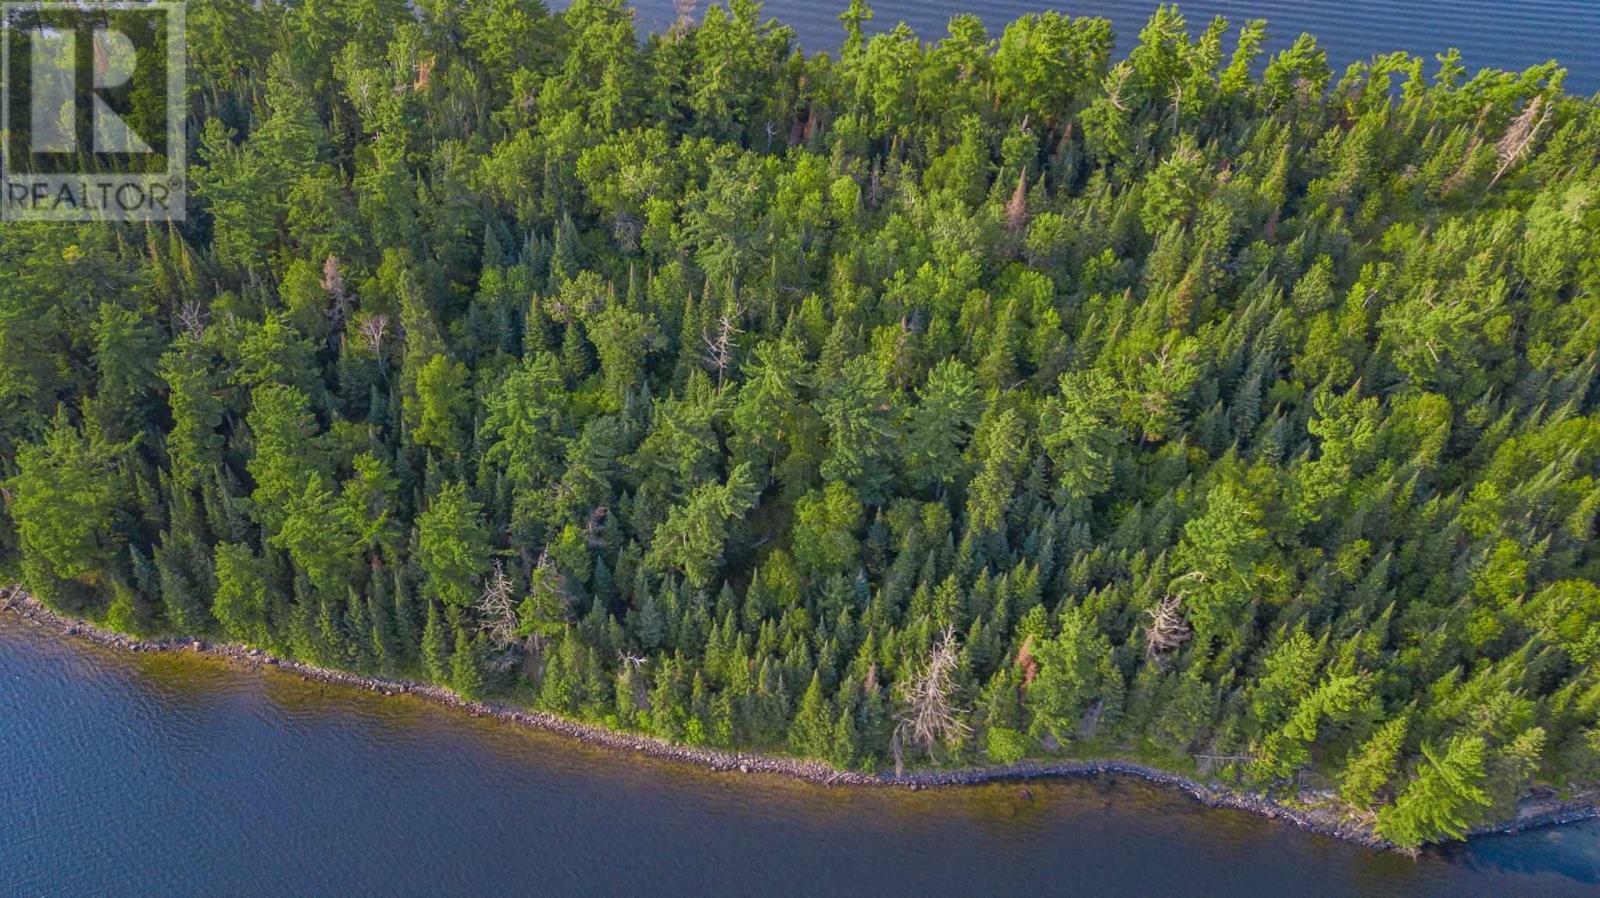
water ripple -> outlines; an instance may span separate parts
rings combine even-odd
[[[1600,45],[1600,4],[1585,0],[1279,0],[1190,0],[1179,4],[1192,29],[1199,30],[1214,16],[1228,17],[1236,26],[1250,19],[1265,18],[1269,21],[1270,51],[1283,48],[1302,32],[1316,34],[1336,71],[1351,62],[1396,50],[1407,50],[1429,59],[1452,46],[1461,49],[1469,69],[1488,67],[1518,69],[1555,59],[1569,69],[1568,88],[1585,94],[1600,89],[1600,64],[1593,49]],[[1035,0],[985,0],[981,2],[952,2],[948,0],[875,0],[872,30],[885,30],[904,20],[926,41],[939,39],[950,16],[963,11],[977,12],[995,32],[1022,14],[1057,8],[1075,14],[1110,18],[1125,51],[1158,5],[1157,0],[1088,0],[1056,5]],[[765,13],[793,26],[802,45],[811,50],[835,50],[844,35],[836,15],[847,4],[839,0],[766,0]],[[673,0],[635,0],[643,27],[662,29],[675,17]]]
[[[783,780],[722,775],[591,748],[400,697],[389,698],[307,682],[280,672],[247,673],[201,657],[116,654],[42,634],[0,614],[0,895],[559,894],[581,890],[609,894],[1056,894],[1064,888],[1095,895],[1237,894],[1370,895],[1563,895],[1594,888],[1600,861],[1600,825],[1486,840],[1417,861],[1368,852],[1243,814],[1208,810],[1176,793],[1116,780],[1035,785],[1029,801],[1012,785],[917,793],[827,789]]]

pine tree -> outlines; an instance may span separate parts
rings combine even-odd
[[[267,629],[268,596],[269,588],[257,560],[248,547],[239,545],[221,544],[216,547],[215,567],[217,584],[212,611],[227,637],[259,647],[271,644]]]
[[[1481,818],[1483,808],[1492,803],[1484,791],[1486,745],[1480,736],[1452,738],[1442,753],[1430,746],[1423,746],[1423,758],[1418,772],[1393,803],[1379,811],[1376,831],[1402,848],[1413,851],[1425,842],[1446,838],[1462,838],[1468,828]]]
[[[1027,689],[1027,703],[1033,712],[1033,728],[1036,735],[1048,734],[1063,743],[1074,738],[1083,715],[1100,690],[1100,662],[1110,650],[1104,637],[1096,632],[1092,619],[1081,609],[1070,609],[1062,614],[1059,636],[1054,639],[1041,641],[1034,652],[1039,672]]]
[[[833,728],[833,742],[828,758],[833,765],[842,769],[848,769],[856,764],[860,750],[858,733],[855,714],[848,704],[843,704]]]
[[[113,598],[106,611],[105,621],[107,626],[120,633],[136,636],[144,634],[150,627],[149,615],[143,610],[134,590],[119,582],[112,582]]]
[[[445,624],[441,619],[438,603],[429,601],[426,621],[422,634],[421,653],[425,671],[429,680],[438,683],[450,682],[451,678],[450,653],[446,644]]]
[[[449,681],[453,690],[460,695],[469,699],[477,699],[483,692],[483,676],[479,659],[479,647],[476,641],[468,636],[465,628],[458,623],[455,627],[454,649],[450,657],[450,676]]]
[[[827,759],[833,755],[835,736],[833,712],[824,695],[819,674],[814,673],[804,694],[789,730],[788,743],[790,750],[799,756],[814,759]]]
[[[116,551],[111,521],[118,502],[118,483],[112,466],[117,450],[94,433],[80,433],[63,410],[57,414],[43,442],[23,446],[16,457],[17,474],[5,483],[9,506],[23,550],[44,563],[51,575],[64,580],[92,575],[110,564]]]
[[[1401,716],[1387,722],[1368,740],[1363,744],[1346,765],[1340,779],[1340,797],[1348,804],[1363,809],[1371,807],[1378,794],[1398,775],[1400,756],[1409,725],[1408,716]]]
[[[489,539],[481,524],[481,507],[469,497],[464,482],[450,482],[441,488],[417,520],[418,540],[418,561],[425,575],[430,596],[457,608],[469,605],[477,598],[477,580],[489,567]]]

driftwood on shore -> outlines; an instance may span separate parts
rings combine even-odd
[[[270,666],[316,681],[389,695],[410,694],[447,706],[564,736],[586,744],[696,765],[719,772],[759,773],[795,778],[825,786],[889,787],[918,789],[975,785],[1004,781],[1121,776],[1178,789],[1209,807],[1244,811],[1375,849],[1396,849],[1364,825],[1331,811],[1290,807],[1267,797],[1193,779],[1139,763],[1118,760],[1026,761],[1010,765],[943,770],[862,772],[838,769],[825,763],[794,758],[680,745],[641,735],[615,731],[536,710],[466,699],[443,687],[412,681],[352,673],[274,657],[258,649],[231,643],[212,643],[193,637],[135,638],[55,613],[17,587],[0,587],[0,612],[9,611],[43,628],[112,648],[134,652],[193,651],[252,667]],[[1472,835],[1512,833],[1545,826],[1567,824],[1600,817],[1600,794],[1588,794],[1573,800],[1526,803],[1515,819],[1473,829]]]

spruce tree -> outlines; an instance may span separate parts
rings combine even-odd
[[[426,620],[421,639],[421,654],[425,672],[429,680],[438,683],[446,683],[451,681],[452,668],[450,664],[451,654],[447,646],[445,629],[446,625],[441,619],[438,603],[429,602]]]
[[[791,751],[802,757],[814,759],[827,759],[833,755],[835,736],[833,712],[824,696],[819,675],[814,673],[801,700],[788,734],[788,744]]]
[[[1492,803],[1484,791],[1486,746],[1481,736],[1454,737],[1442,751],[1424,744],[1419,771],[1392,804],[1378,811],[1377,831],[1402,848],[1413,850],[1425,842],[1446,838],[1462,838],[1468,828],[1481,819],[1483,809]]]
[[[483,689],[483,677],[479,657],[479,646],[476,640],[468,636],[465,628],[458,623],[455,627],[454,649],[450,657],[450,676],[449,681],[453,690],[460,695],[469,699],[475,699],[481,696]]]

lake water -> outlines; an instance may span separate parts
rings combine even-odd
[[[1033,785],[1030,801],[1014,785],[916,793],[830,789],[768,778],[721,774],[599,750],[419,702],[309,683],[283,672],[245,672],[196,655],[156,656],[112,652],[45,633],[0,614],[0,895],[391,895],[644,894],[1191,895],[1575,895],[1600,893],[1600,826],[1588,825],[1480,841],[1416,861],[1369,852],[1240,813],[1208,810],[1178,794],[1118,780]]]
[[[1519,69],[1555,58],[1569,69],[1568,89],[1586,94],[1600,90],[1600,3],[1595,0],[1189,0],[1178,4],[1196,33],[1216,15],[1225,16],[1236,26],[1256,17],[1269,20],[1270,49],[1280,49],[1304,31],[1317,36],[1336,72],[1352,61],[1395,50],[1405,49],[1428,59],[1452,46],[1461,49],[1468,68],[1491,67]],[[977,12],[995,33],[1020,15],[1055,8],[1076,16],[1093,15],[1111,20],[1125,51],[1158,5],[1157,0],[1085,0],[1053,4],[1039,0],[874,0],[873,30],[884,30],[904,20],[927,41],[943,36],[947,20],[958,12]],[[808,50],[835,49],[844,34],[836,18],[848,0],[766,0],[765,13],[792,25]],[[636,0],[641,25],[653,29],[665,28],[675,17],[673,0]],[[710,0],[699,0],[698,9],[707,8]]]

